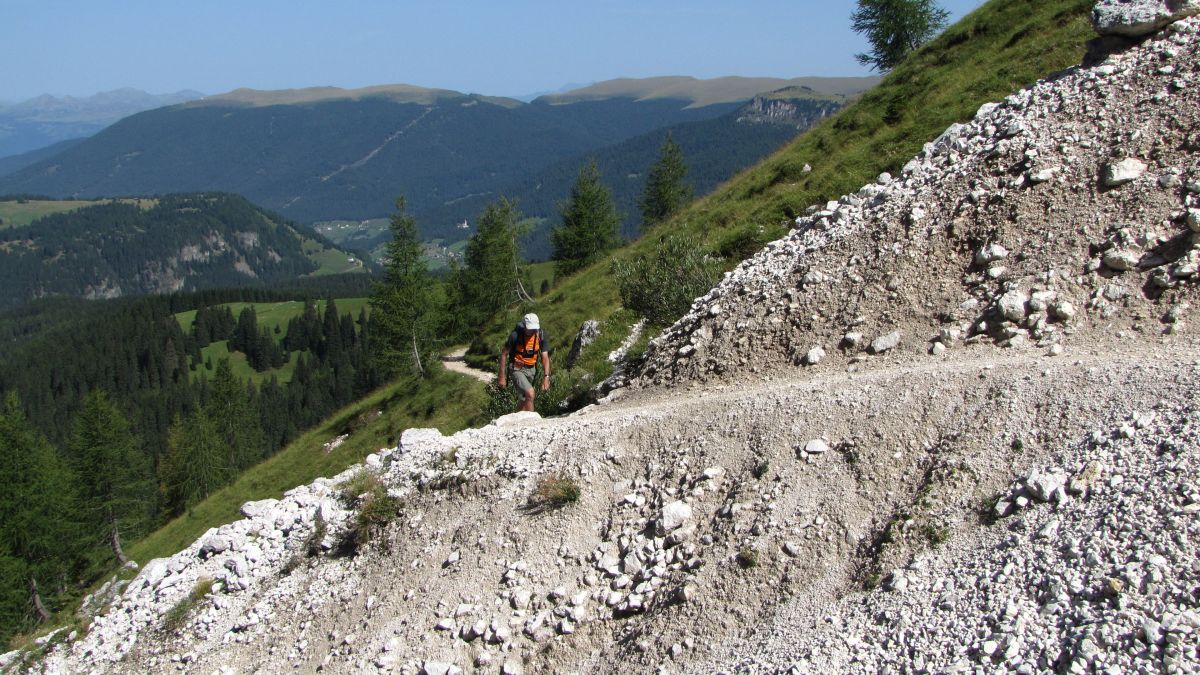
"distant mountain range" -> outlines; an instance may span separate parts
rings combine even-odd
[[[0,104],[0,159],[52,146],[62,141],[90,136],[124,117],[146,110],[202,98],[203,94],[188,90],[162,95],[150,94],[136,89],[124,88],[87,97],[59,97],[44,95],[15,104]]]
[[[213,190],[236,192],[274,211],[303,222],[387,216],[397,195],[403,192],[426,237],[463,238],[456,224],[475,218],[484,203],[502,194],[549,203],[562,198],[581,161],[663,128],[720,120],[718,133],[699,133],[685,150],[713,166],[702,171],[713,185],[774,149],[796,131],[748,121],[738,112],[759,93],[785,89],[792,100],[811,100],[825,107],[837,105],[874,84],[878,78],[722,78],[711,80],[673,77],[606,82],[524,103],[515,99],[398,85],[352,90],[326,88],[274,91],[241,90],[132,115],[84,141],[0,179],[0,194],[44,194],[62,198],[145,195]],[[611,161],[627,176],[647,168],[662,135],[638,143],[637,158]],[[560,186],[542,197],[529,193],[530,177],[540,177],[534,186]]]

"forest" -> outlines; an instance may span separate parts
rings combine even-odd
[[[126,561],[123,548],[203,500],[337,410],[400,375],[426,377],[440,369],[438,354],[446,346],[468,342],[508,307],[531,302],[536,292],[519,244],[528,224],[514,202],[502,197],[485,206],[462,257],[444,275],[431,273],[416,222],[402,196],[395,201],[382,276],[353,274],[286,281],[281,288],[236,288],[94,302],[51,297],[0,315],[0,641],[31,628],[80,598],[88,586]],[[593,163],[579,172],[554,234],[556,267],[564,275],[596,261],[619,243],[618,217],[609,191]],[[667,137],[642,196],[643,219],[653,223],[680,208],[692,197],[680,148]],[[285,324],[260,325],[254,304],[231,310],[232,303],[276,303],[303,300],[302,309]],[[229,359],[210,357],[205,348],[220,343],[262,377],[238,377]],[[484,415],[493,417],[514,410],[512,394],[491,387]],[[573,392],[573,383],[563,381],[538,404],[549,414]],[[371,298],[356,314],[339,312],[335,295]],[[136,221],[141,207],[111,213]],[[286,382],[273,373],[286,364],[292,371]],[[48,216],[32,226],[45,229]]]
[[[319,266],[304,253],[305,240],[324,248],[333,248],[332,243],[304,226],[268,214],[240,196],[221,193],[193,193],[104,203],[42,217],[28,226],[0,229],[0,286],[6,290],[0,300],[0,310],[14,307],[31,299],[53,295],[70,295],[97,298],[191,290],[217,287],[274,285],[316,272]]]

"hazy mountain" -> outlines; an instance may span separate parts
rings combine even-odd
[[[8,175],[26,167],[52,157],[82,142],[85,138],[76,138],[55,143],[51,145],[15,155],[0,158],[0,176]]]
[[[307,222],[378,217],[390,213],[396,195],[404,192],[427,237],[461,235],[453,226],[478,214],[476,199],[493,199],[515,183],[557,164],[667,126],[715,119],[737,110],[758,92],[797,83],[789,80],[657,78],[598,85],[525,103],[513,99],[397,85],[351,90],[321,88],[267,92],[244,90],[132,115],[60,154],[0,179],[0,193],[32,193],[66,197],[98,197],[206,190],[234,191],[286,216]],[[875,77],[835,82],[834,93],[870,87]]]
[[[200,98],[203,94],[189,90],[157,95],[134,89],[124,88],[87,97],[57,97],[47,94],[15,104],[0,104],[0,158],[47,147],[64,140],[87,137],[129,115],[146,110]]]
[[[152,199],[113,201],[48,215],[27,226],[0,229],[0,310],[32,299],[54,295],[101,298],[223,287],[261,285],[290,280],[315,272],[321,266],[312,257],[334,246],[305,226],[292,223],[264,211],[237,195],[214,193],[167,195]]]

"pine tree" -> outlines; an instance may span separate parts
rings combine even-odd
[[[911,52],[929,40],[946,25],[950,13],[937,6],[933,0],[858,0],[857,8],[851,15],[852,27],[854,31],[865,35],[871,45],[871,52],[857,54],[856,59],[863,65],[869,66],[881,72],[887,72],[893,69]]]
[[[377,318],[374,344],[382,365],[391,372],[404,372],[425,375],[434,357],[440,312],[433,292],[434,280],[427,267],[415,219],[405,212],[405,197],[397,197],[396,211],[390,218],[391,239],[386,248],[383,280],[376,285],[370,302],[373,316]],[[339,392],[346,387],[344,376],[339,381]]]
[[[462,305],[464,320],[468,327],[477,326],[499,311],[519,302],[530,303],[528,272],[520,252],[519,239],[526,232],[520,224],[521,218],[514,202],[502,197],[499,201],[488,205],[479,220],[478,230],[468,241],[464,254],[464,265],[455,277],[456,295]]]
[[[217,428],[205,410],[201,409],[185,417],[176,417],[169,430],[167,448],[159,466],[160,493],[163,506],[168,515],[176,515],[205,498],[227,482],[233,474],[227,462],[228,447],[221,441]]]
[[[683,181],[688,171],[680,148],[674,141],[669,131],[661,148],[659,157],[649,171],[647,182],[641,197],[642,227],[645,228],[664,221],[693,198],[692,188]]]
[[[10,394],[0,408],[0,583],[4,584],[0,589],[0,616],[20,616],[19,624],[0,623],[0,636],[48,619],[49,612],[61,604],[55,589],[65,588],[67,580],[78,563],[78,527],[71,507],[75,500],[69,472],[53,447],[31,427],[15,394]]]
[[[204,412],[215,428],[219,441],[227,448],[224,463],[231,471],[238,472],[260,461],[265,454],[265,444],[258,412],[252,407],[244,383],[234,376],[228,359],[222,358],[218,363],[212,381],[212,392]]]
[[[93,539],[88,545],[110,546],[114,556],[122,564],[127,562],[121,543],[122,536],[135,537],[142,535],[149,520],[153,490],[148,459],[139,449],[137,439],[125,417],[103,390],[92,390],[84,400],[82,409],[76,418],[70,446],[76,475],[85,530]]]
[[[597,164],[593,159],[581,169],[567,201],[561,207],[562,225],[551,232],[556,275],[565,276],[594,262],[620,243],[617,229],[620,219],[616,212],[611,192],[602,182]]]

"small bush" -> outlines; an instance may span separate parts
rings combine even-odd
[[[577,482],[572,479],[554,475],[549,475],[539,480],[531,500],[534,504],[549,508],[556,508],[578,501],[581,491]]]
[[[399,502],[389,494],[386,486],[376,473],[363,469],[347,480],[342,489],[343,497],[357,504],[357,510],[339,544],[339,549],[342,553],[353,554],[362,546],[369,542],[376,531],[394,520],[399,511]]]
[[[327,524],[321,515],[318,512],[314,521],[314,528],[305,541],[303,549],[306,555],[310,557],[318,555],[322,549],[321,545],[328,532]]]
[[[738,565],[744,569],[756,567],[759,563],[759,553],[755,550],[748,547],[743,547],[737,554],[735,559]]]
[[[168,631],[175,631],[182,627],[190,615],[198,606],[207,594],[211,592],[214,581],[211,577],[200,577],[188,595],[183,598],[165,614],[163,624]]]
[[[721,279],[722,261],[704,253],[698,240],[674,235],[661,240],[650,254],[627,260],[618,259],[613,264],[612,269],[617,281],[623,305],[645,317],[650,324],[660,326],[670,325],[686,313],[695,298],[708,292]]]

